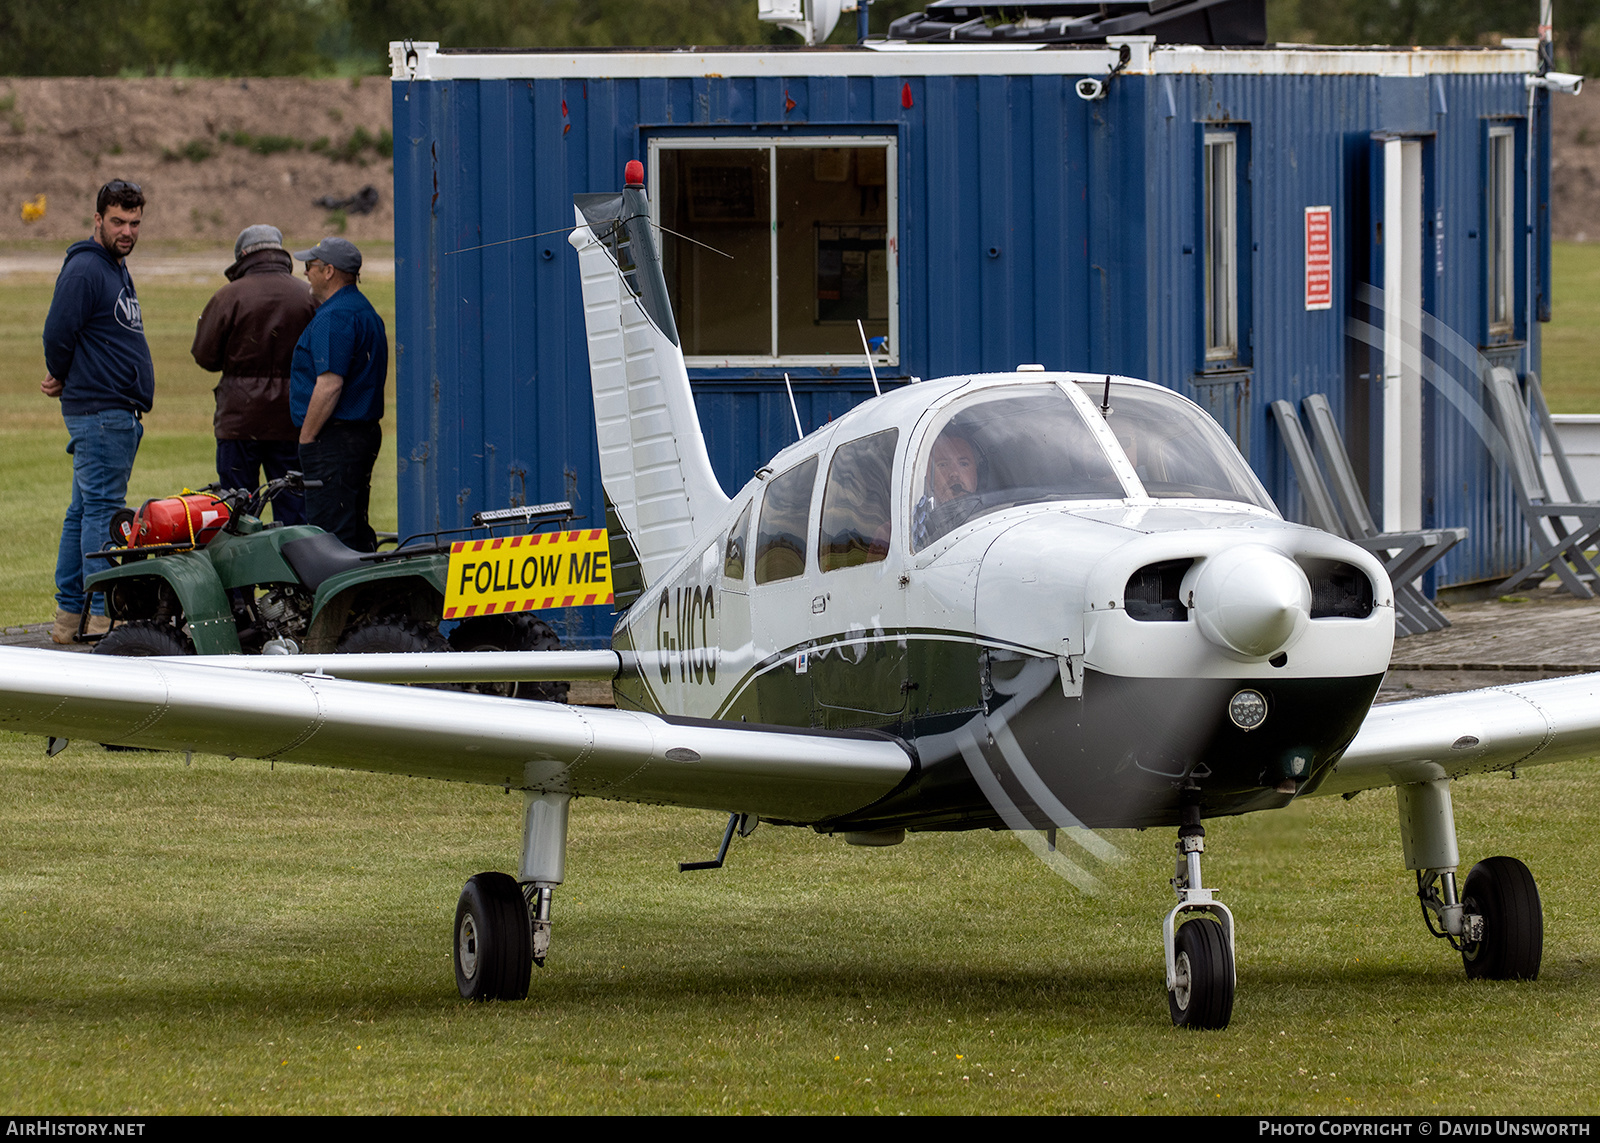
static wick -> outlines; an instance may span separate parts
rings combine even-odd
[[[1104,389],[1101,410],[1103,417],[1108,417],[1112,415],[1113,411],[1109,403],[1109,394],[1111,382],[1111,376],[1107,375],[1105,379]]]

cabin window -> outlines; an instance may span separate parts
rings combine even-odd
[[[758,543],[755,559],[755,582],[759,585],[803,575],[806,567],[809,514],[819,459],[812,457],[784,473],[768,480],[759,520]]]
[[[1203,182],[1203,267],[1205,358],[1207,364],[1231,362],[1239,357],[1239,340],[1237,134],[1233,131],[1206,131],[1204,135]]]
[[[823,500],[819,541],[819,566],[824,572],[882,561],[887,557],[891,535],[891,485],[898,430],[891,429],[839,446],[832,457]]]
[[[1211,499],[1243,502],[1276,511],[1271,501],[1232,442],[1213,419],[1176,393],[1158,387],[1112,382],[1108,392],[1112,413],[1107,422],[1148,495],[1156,498]],[[1098,403],[1108,395],[1100,383],[1082,385],[1086,395]]]
[[[930,430],[915,468],[915,499],[911,525],[913,550],[918,550],[971,520],[1019,505],[1055,500],[1122,499],[1127,493],[1096,437],[1072,400],[1057,386],[1002,387],[982,391],[952,405]]]
[[[728,537],[725,550],[723,572],[725,578],[741,581],[744,579],[749,525],[751,512],[751,504],[746,504]]]
[[[1487,213],[1487,283],[1489,331],[1491,338],[1504,340],[1514,335],[1516,312],[1515,305],[1516,257],[1515,236],[1516,174],[1514,128],[1508,125],[1489,128],[1487,175],[1489,184],[1485,198]]]
[[[659,138],[650,142],[652,206],[660,226],[664,271],[687,363],[692,366],[861,363],[861,323],[868,338],[883,339],[874,353],[881,365],[898,362],[897,283],[892,270],[896,222],[896,141],[889,137],[802,136],[778,140]]]

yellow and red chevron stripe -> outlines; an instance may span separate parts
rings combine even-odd
[[[608,605],[615,603],[609,573],[609,545],[604,529],[588,529],[463,541],[452,544],[443,618],[454,619],[564,607]]]

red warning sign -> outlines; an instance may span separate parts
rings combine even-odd
[[[1330,206],[1305,207],[1305,310],[1325,310],[1332,308],[1332,227]]]

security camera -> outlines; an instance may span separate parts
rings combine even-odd
[[[1556,93],[1577,95],[1581,92],[1584,76],[1570,73],[1549,72],[1542,76],[1527,76],[1527,83],[1530,88],[1543,88]]]
[[[1107,87],[1103,81],[1092,78],[1084,78],[1076,82],[1075,89],[1076,93],[1080,99],[1087,101],[1096,101],[1105,97]]]

